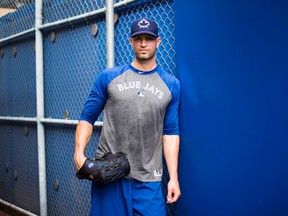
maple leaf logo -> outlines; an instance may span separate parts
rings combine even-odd
[[[149,28],[147,27],[151,24],[145,19],[142,19],[142,20],[138,22],[138,26],[141,28]]]

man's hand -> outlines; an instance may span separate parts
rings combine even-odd
[[[75,166],[77,171],[82,167],[86,159],[87,158],[83,155],[77,155],[75,152],[74,156],[74,160]]]
[[[170,180],[167,186],[168,191],[167,195],[166,199],[167,197],[167,203],[175,203],[177,201],[181,194],[180,190],[179,181],[177,180]]]
[[[89,141],[93,131],[93,125],[85,121],[81,121],[81,119],[78,123],[76,130],[75,137],[75,141],[74,160],[75,166],[77,171],[82,167],[86,159],[85,154],[84,156],[85,149]]]

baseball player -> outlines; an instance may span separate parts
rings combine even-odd
[[[158,26],[156,22],[148,18],[141,18],[134,21],[131,26],[131,33],[129,41],[135,55],[134,60],[128,64],[107,69],[101,72],[95,81],[79,120],[76,130],[74,160],[77,171],[86,166],[86,170],[90,170],[90,165],[86,163],[85,149],[90,139],[93,129],[93,124],[104,109],[103,127],[96,153],[96,159],[102,157],[106,154],[116,154],[124,151],[130,165],[129,173],[125,173],[123,177],[103,185],[92,181],[91,209],[89,215],[114,216],[130,216],[134,215],[155,216],[166,216],[166,203],[175,203],[181,194],[178,178],[178,163],[179,141],[178,110],[180,98],[180,83],[176,78],[162,69],[156,62],[156,51],[161,42],[158,32]],[[167,186],[167,194],[163,194],[161,183],[163,172],[162,157],[164,153],[170,179]],[[88,175],[87,179],[99,178],[93,173]]]

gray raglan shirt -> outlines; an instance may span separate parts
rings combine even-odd
[[[131,167],[131,171],[128,177],[145,182],[161,181],[163,172],[162,161],[162,135],[179,135],[178,118],[178,110],[180,98],[180,85],[178,79],[164,71],[158,65],[154,70],[147,72],[140,71],[128,64],[129,65],[120,66],[105,70],[99,74],[93,86],[80,118],[92,124],[96,121],[100,113],[104,110],[103,127],[101,133],[100,141],[96,153],[96,157],[100,157],[109,152],[114,153],[121,151],[126,153]]]

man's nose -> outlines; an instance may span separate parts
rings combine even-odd
[[[147,40],[143,39],[141,41],[141,46],[144,47],[147,45],[146,41]]]

